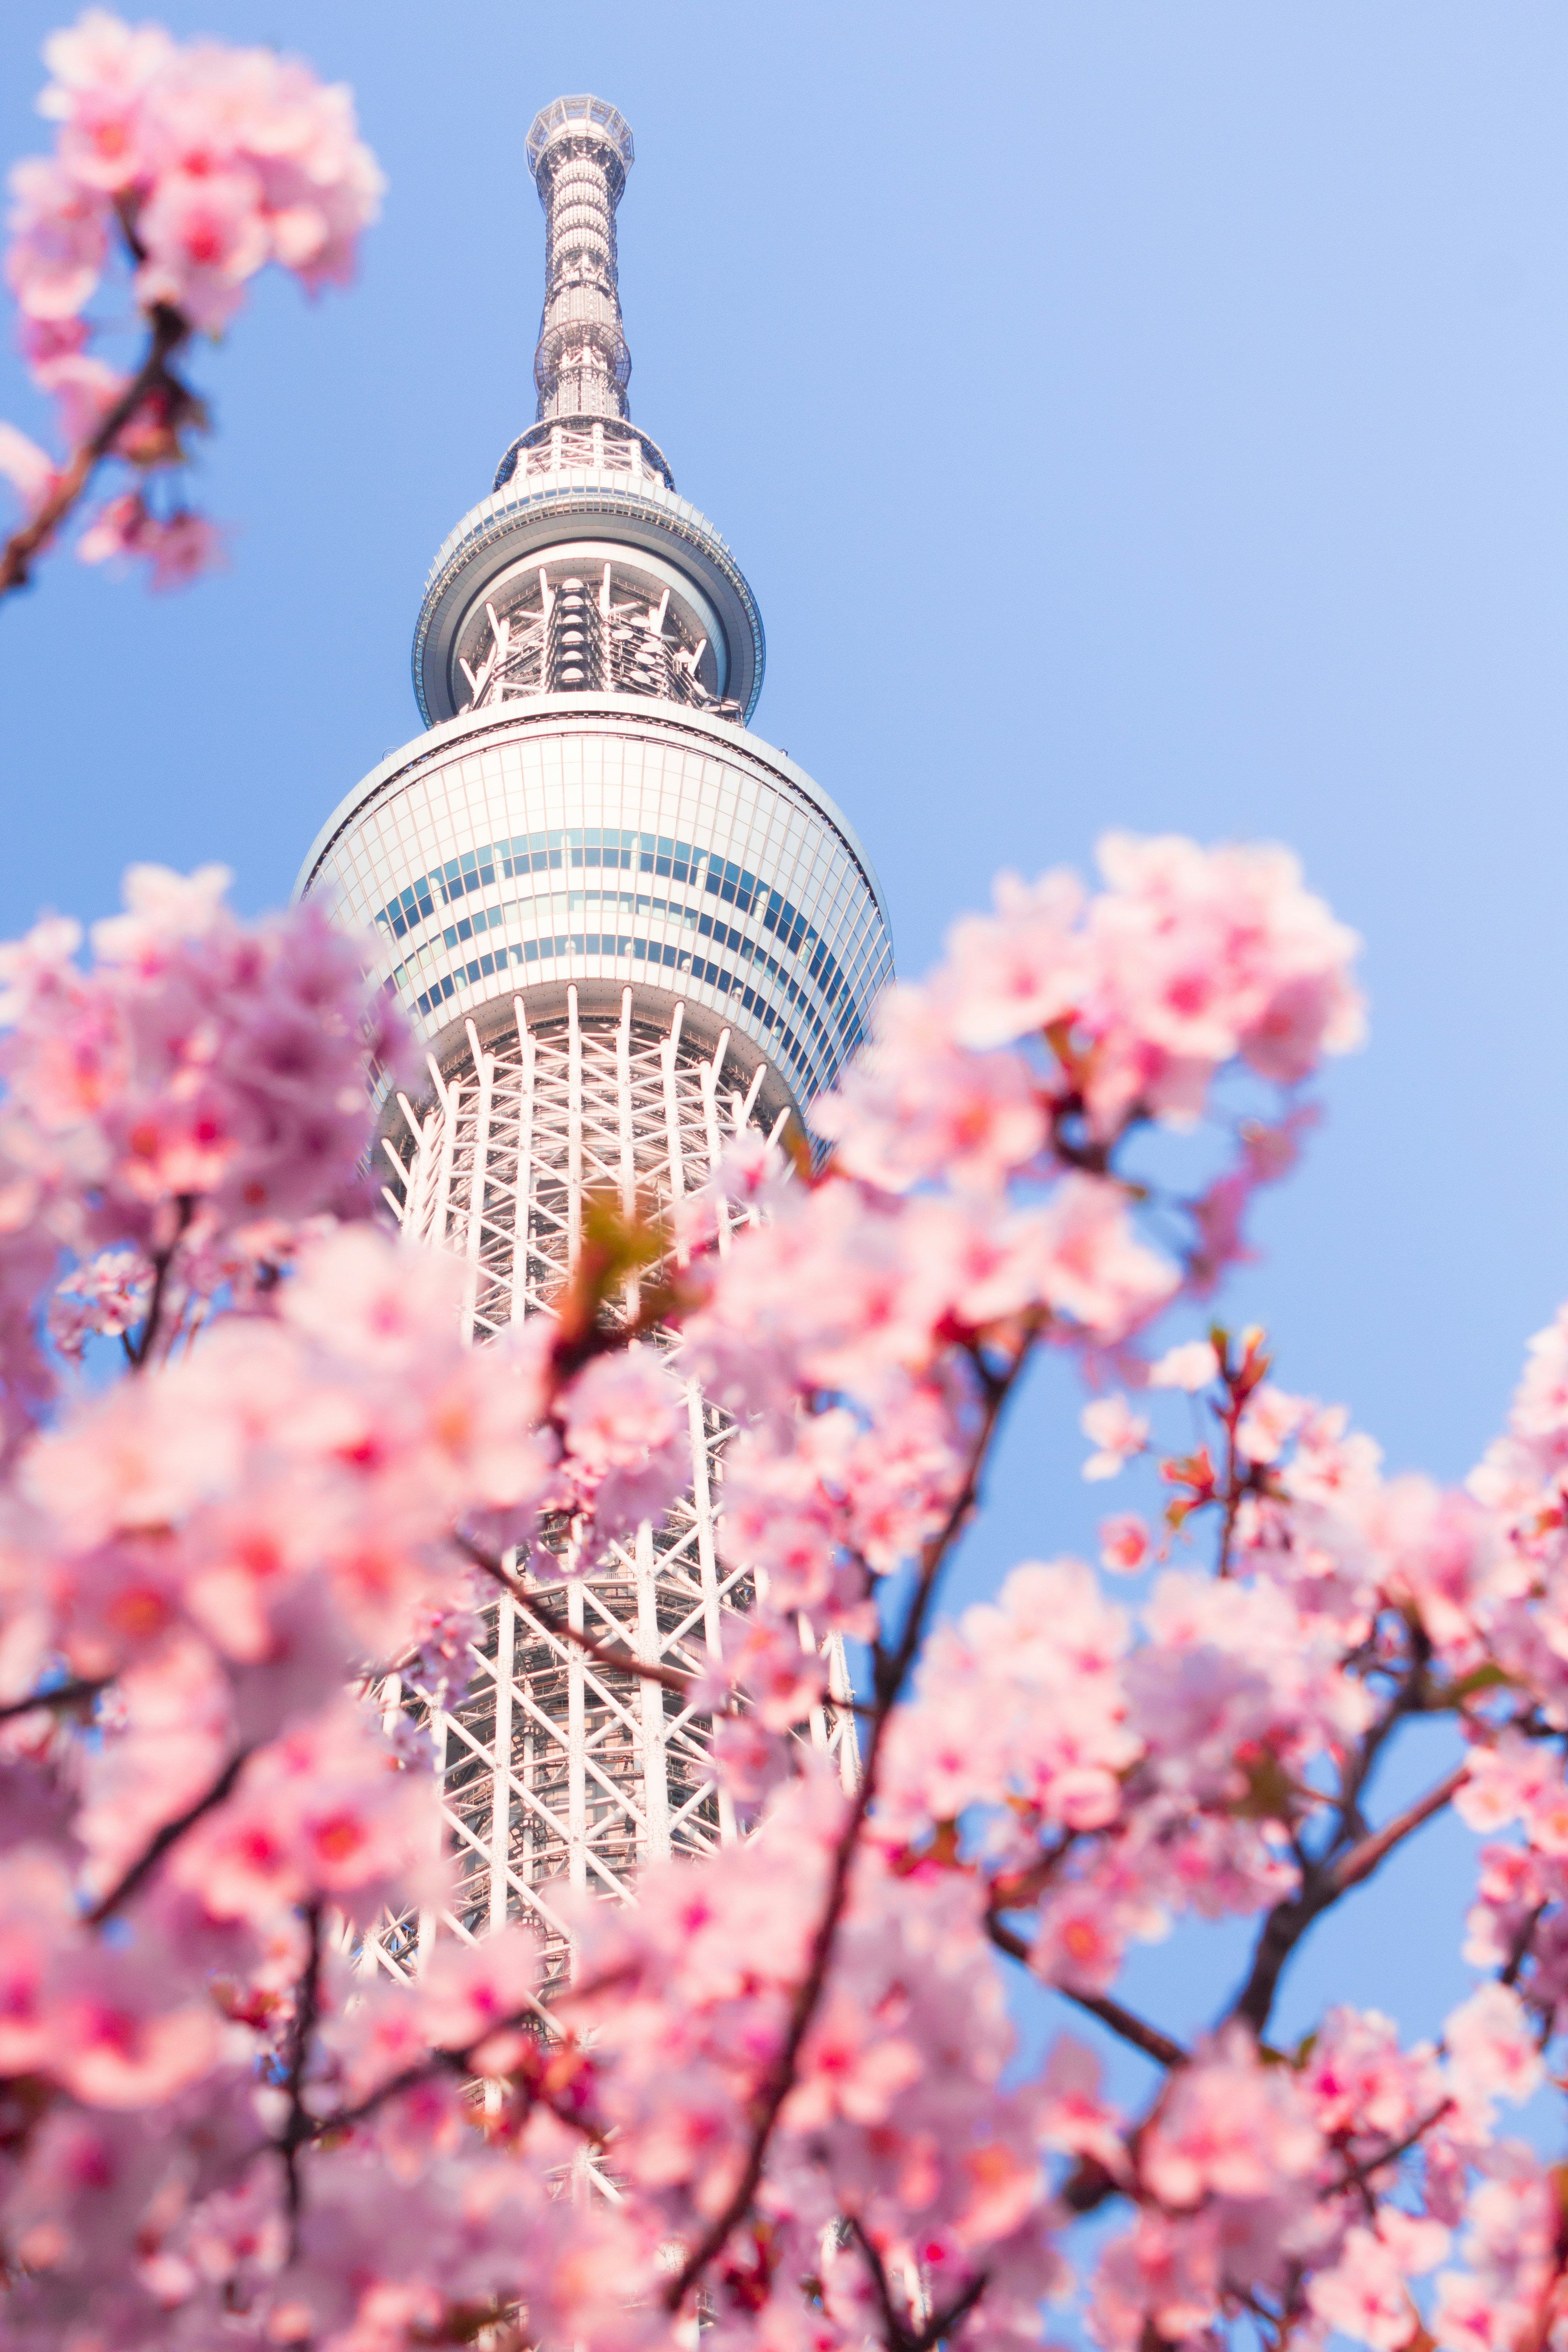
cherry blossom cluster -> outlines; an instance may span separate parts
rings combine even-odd
[[[58,463],[11,425],[0,425],[0,462],[31,521],[73,505],[100,457],[121,460],[133,480],[98,509],[78,544],[86,562],[128,555],[146,562],[154,586],[176,585],[214,563],[222,544],[213,526],[177,498],[155,509],[148,491],[184,459],[185,436],[203,423],[201,404],[170,363],[192,333],[220,334],[234,320],[251,278],[273,262],[311,289],[349,281],[361,233],[376,217],[383,184],[374,158],[357,135],[351,93],[321,84],[305,66],[260,49],[235,49],[209,40],[180,44],[156,25],[134,26],[96,6],[45,44],[49,76],[38,110],[58,125],[55,152],[15,166],[5,278],[21,311],[23,353],[35,383],[54,404],[66,457]],[[150,329],[148,353],[130,373],[94,351],[89,307],[118,272],[129,272],[131,298]]]
[[[357,1171],[405,1047],[346,944],[306,913],[244,925],[224,908],[219,878],[140,872],[92,950],[55,922],[6,952],[0,1150],[10,1452],[0,1489],[0,2244],[8,2344],[395,2352],[483,2341],[673,2352],[700,2323],[723,2352],[1026,2352],[1069,2296],[1102,2352],[1237,2340],[1452,2352],[1568,2352],[1568,2258],[1560,2182],[1515,2116],[1559,2077],[1568,2001],[1568,1793],[1561,1607],[1568,1473],[1568,1321],[1537,1342],[1508,1430],[1464,1490],[1393,1475],[1344,1413],[1279,1386],[1265,1335],[1192,1324],[1307,1120],[1300,1083],[1356,1033],[1350,942],[1279,854],[1120,841],[1105,852],[1106,888],[1006,885],[924,988],[905,988],[825,1121],[837,1143],[816,1169],[745,1138],[667,1226],[593,1203],[586,1247],[548,1311],[482,1350],[461,1343],[462,1268],[381,1230]],[[499,1588],[523,1612],[672,1502],[683,1475],[694,1381],[731,1413],[720,1539],[757,1595],[731,1654],[710,1654],[680,1701],[713,1717],[717,1794],[746,1832],[701,1859],[647,1864],[631,1909],[544,1885],[533,1918],[472,1945],[450,1925],[426,1711],[463,1693]],[[1419,2036],[1343,1994],[1300,2041],[1279,2034],[1279,1990],[1304,1938],[1447,1806],[1479,1837],[1467,1998]],[[1104,1525],[1100,1559],[1022,1563],[988,1602],[942,1621],[939,1583],[1037,1352],[1058,1347],[1082,1366],[1089,1479],[1141,1487]],[[1205,1919],[1247,1932],[1248,1961],[1199,2021],[1145,2016],[1125,1999],[1129,1950]],[[862,1647],[858,1773],[847,1787],[810,1739],[835,1633]],[[1377,1767],[1413,1724],[1447,1726],[1445,1769],[1399,1810],[1379,1803]],[[1076,2027],[1021,2048],[1009,1989],[1023,1977]]]

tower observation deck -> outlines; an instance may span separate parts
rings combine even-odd
[[[722,538],[679,492],[661,448],[628,417],[630,357],[620,310],[615,217],[635,152],[629,126],[601,99],[559,98],[534,120],[525,151],[545,215],[545,296],[535,363],[537,418],[504,452],[491,488],[437,551],[414,634],[414,688],[426,730],[380,763],[331,814],[296,885],[377,941],[377,971],[428,1045],[428,1091],[383,1118],[389,1199],[409,1243],[450,1252],[465,1265],[464,1329],[478,1343],[548,1305],[574,1259],[591,1192],[663,1206],[701,1184],[736,1129],[802,1120],[860,1041],[892,961],[886,912],[873,870],[848,822],[810,777],[748,730],[763,681],[765,641],[754,597]],[[693,1386],[688,1394],[692,1486],[666,1524],[645,1527],[595,1576],[540,1586],[526,1613],[504,1600],[490,1608],[466,1696],[432,1714],[447,1819],[461,1873],[447,1930],[469,1937],[521,1912],[553,1932],[550,1881],[625,1895],[641,1861],[704,1851],[733,1832],[707,1764],[710,1727],[657,1681],[599,1666],[559,1626],[651,1663],[695,1668],[730,1649],[753,1587],[714,1542],[725,1425]],[[389,1921],[376,1954],[398,1968],[441,1922]],[[829,1710],[813,1735],[850,1757],[847,1712]]]

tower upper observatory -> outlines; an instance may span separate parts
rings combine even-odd
[[[662,451],[628,417],[629,360],[616,275],[616,215],[634,152],[629,128],[605,100],[568,96],[538,114],[526,146],[545,215],[545,294],[536,361],[537,417],[506,449],[491,487],[438,551],[415,630],[414,680],[426,729],[350,793],[317,837],[298,884],[376,940],[377,969],[428,1045],[428,1087],[384,1107],[386,1195],[407,1239],[460,1260],[464,1333],[478,1343],[553,1304],[580,1252],[594,1194],[668,1213],[714,1171],[732,1136],[805,1117],[859,1042],[891,962],[886,918],[872,868],[846,818],[804,772],[747,729],[763,674],[763,627],[747,582],[713,525],[679,495]],[[625,1895],[643,1861],[709,1849],[736,1830],[711,1769],[711,1720],[682,1704],[685,1677],[735,1650],[752,1580],[722,1559],[714,1528],[727,1423],[689,1383],[689,1486],[683,1501],[582,1579],[529,1576],[527,1612],[501,1596],[487,1611],[463,1697],[429,1716],[459,1886],[448,1925],[467,1936],[525,1911],[562,1949],[552,1881]],[[376,1965],[408,1967],[426,1928],[401,1918],[375,1933]],[[852,1717],[841,1705],[819,1711],[813,1734],[852,1769]],[[606,1661],[619,1646],[667,1676],[635,1676]]]
[[[388,983],[431,1040],[438,1066],[470,1052],[466,1032],[511,1024],[513,995],[545,1019],[574,985],[579,1010],[619,1003],[625,987],[666,1019],[679,1002],[688,1040],[726,1038],[727,1067],[758,1076],[757,1106],[804,1111],[859,1042],[891,961],[885,913],[870,864],[844,815],[805,773],[746,730],[763,677],[763,622],[744,575],[715,527],[679,493],[663,451],[628,415],[630,363],[618,289],[616,219],[635,152],[630,127],[602,98],[558,98],[535,117],[525,147],[545,218],[545,289],[535,364],[538,415],[503,452],[492,486],[437,551],[415,626],[413,684],[428,731],[386,761],[333,813],[302,868],[299,889],[329,893],[346,919],[380,933]]]
[[[439,551],[422,605],[414,646],[415,691],[427,721],[528,693],[595,689],[644,694],[744,720],[761,692],[764,651],[761,617],[746,581],[713,525],[676,494],[673,475],[658,445],[630,423],[627,390],[632,365],[620,308],[615,218],[634,154],[631,131],[615,107],[585,94],[558,99],[535,118],[525,149],[546,218],[545,294],[534,367],[538,416],[501,456],[489,498],[469,512]],[[586,593],[558,612],[552,589],[572,572]],[[568,572],[538,562],[559,548]],[[647,607],[660,612],[658,630],[642,625]]]

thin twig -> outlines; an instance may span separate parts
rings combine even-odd
[[[605,1668],[625,1673],[684,1695],[703,1678],[696,1673],[640,1660],[623,1644],[605,1645],[565,1620],[556,1622],[547,1617],[498,1560],[459,1531],[452,1538],[465,1556],[500,1586],[530,1621],[548,1636],[569,1642]],[[867,1718],[874,1718],[875,1709],[852,1700],[828,1696],[823,1703],[831,1712],[851,1712]]]
[[[879,2250],[870,2238],[858,2216],[852,2214],[848,2218],[848,2228],[860,2248],[869,2272],[882,2316],[886,2342],[889,2352],[908,2352],[913,2332],[897,2308],[886,2265]]]
[[[135,1893],[171,1848],[206,1813],[227,1799],[251,1751],[242,1748],[234,1754],[216,1782],[183,1813],[162,1826],[141,1854],[112,1888],[86,1916],[88,1926],[101,1926]]]
[[[195,1207],[195,1196],[187,1193],[177,1196],[178,1222],[174,1239],[153,1257],[153,1281],[147,1311],[140,1338],[128,1350],[132,1368],[139,1371],[146,1366],[159,1328],[169,1272],[181,1241],[190,1223]]]
[[[300,2149],[313,2137],[312,2121],[303,2105],[303,2093],[312,2039],[319,2017],[322,1950],[321,1903],[315,1900],[305,1908],[308,1939],[306,1966],[299,1986],[290,2036],[289,2066],[286,2080],[289,2111],[281,2138],[276,2144],[283,2162],[290,2233],[289,2260],[298,2255],[298,2230],[303,2193],[298,2161]]]
[[[1229,2013],[1247,2021],[1259,2036],[1264,2032],[1285,1965],[1311,1924],[1345,1894],[1370,1876],[1394,1848],[1447,1805],[1468,1777],[1468,1766],[1461,1764],[1381,1829],[1363,1838],[1331,1863],[1321,1864],[1316,1875],[1269,1912],[1258,1938],[1248,1976]]]
[[[306,2117],[301,2140],[315,2141],[351,2128],[368,2119],[388,2102],[445,2073],[468,2082],[477,2072],[476,2052],[500,2034],[521,2029],[537,2021],[534,2011],[524,2010],[487,2027],[483,2034],[467,2049],[434,2049],[426,2059],[409,2066],[352,2105],[319,2118]],[[605,2145],[610,2128],[593,2116],[574,2112],[552,2099],[531,2083],[527,2085],[531,2103],[547,2106],[552,2115],[595,2146]]]
[[[191,335],[190,326],[177,311],[161,304],[153,311],[148,347],[138,368],[96,429],[55,478],[54,486],[36,514],[12,535],[0,551],[0,596],[23,586],[29,578],[34,559],[46,549],[81,499],[100,464],[110,455],[117,439],[152,394],[167,384],[188,404],[191,396],[169,375],[168,362]]]
[[[779,2051],[756,2099],[751,2144],[736,2186],[665,2294],[666,2308],[674,2314],[748,2210],[762,2177],[773,2134],[795,2079],[799,2056],[826,1985],[837,1930],[847,1906],[853,1861],[877,1789],[878,1770],[886,1730],[921,1646],[942,1568],[977,1502],[982,1470],[1007,1401],[1031,1352],[1034,1333],[1027,1334],[1005,1373],[994,1374],[979,1366],[986,1400],[961,1486],[942,1525],[923,1547],[917,1581],[898,1646],[889,1655],[878,1645],[875,1654],[876,1703],[860,1779],[848,1816],[835,1846],[824,1906],[810,1944],[805,1972],[795,1993]]]
[[[61,1708],[83,1704],[96,1697],[106,1688],[112,1678],[105,1676],[92,1679],[73,1679],[37,1692],[28,1697],[0,1706],[0,1724],[45,1708]]]
[[[988,2273],[981,2271],[967,2284],[946,2307],[935,2313],[926,2326],[910,2342],[907,2352],[930,2352],[958,2326],[978,2303],[988,2284]]]
[[[1456,2104],[1451,2097],[1447,2097],[1402,2138],[1347,2172],[1334,2189],[1341,2193],[1361,2187],[1378,2172],[1407,2153]]]
[[[1096,2018],[1118,2036],[1163,2066],[1173,2068],[1189,2064],[1191,2055],[1181,2044],[1112,1998],[1078,1991],[1067,1986],[1053,1985],[1050,1989]],[[987,1935],[998,1949],[1027,1966],[1031,1948],[1025,1939],[993,1916],[986,1920]]]
[[[1507,1987],[1516,1986],[1531,1948],[1534,1935],[1548,1906],[1544,1902],[1531,1908],[1517,1933],[1506,1964],[1500,1973],[1499,1981]]]
[[[605,1646],[564,1620],[556,1624],[533,1605],[529,1596],[499,1561],[460,1532],[453,1537],[458,1549],[497,1582],[537,1628],[549,1636],[570,1642],[604,1666],[657,1683],[667,1688],[684,1693],[700,1679],[695,1674],[639,1660],[623,1645]]]

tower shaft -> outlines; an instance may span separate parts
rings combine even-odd
[[[376,969],[428,1046],[429,1089],[383,1106],[388,1200],[408,1245],[447,1252],[462,1265],[464,1335],[479,1346],[552,1304],[577,1261],[592,1196],[607,1192],[626,1210],[667,1212],[707,1181],[735,1130],[799,1122],[858,1045],[892,961],[885,915],[868,860],[832,800],[744,726],[761,684],[763,638],[753,598],[722,540],[676,492],[661,453],[626,417],[627,357],[616,274],[615,213],[634,152],[628,127],[603,100],[572,97],[543,110],[527,142],[547,222],[547,288],[536,367],[541,418],[505,453],[494,493],[463,520],[436,560],[416,635],[415,680],[429,730],[381,763],[322,827],[298,883],[376,941]],[[726,1423],[693,1385],[687,1391],[689,1481],[683,1499],[585,1574],[563,1577],[546,1552],[518,1562],[522,1598],[490,1601],[444,1693],[394,1676],[384,1704],[428,1721],[457,1890],[442,1915],[389,1919],[365,1945],[365,1965],[404,1970],[436,1933],[472,1937],[512,1916],[531,1916],[563,1969],[569,1958],[554,1885],[627,1898],[644,1864],[710,1851],[736,1828],[711,1767],[712,1724],[684,1701],[679,1678],[734,1654],[757,1584],[719,1541]],[[830,1704],[811,1736],[853,1774],[852,1713]]]

